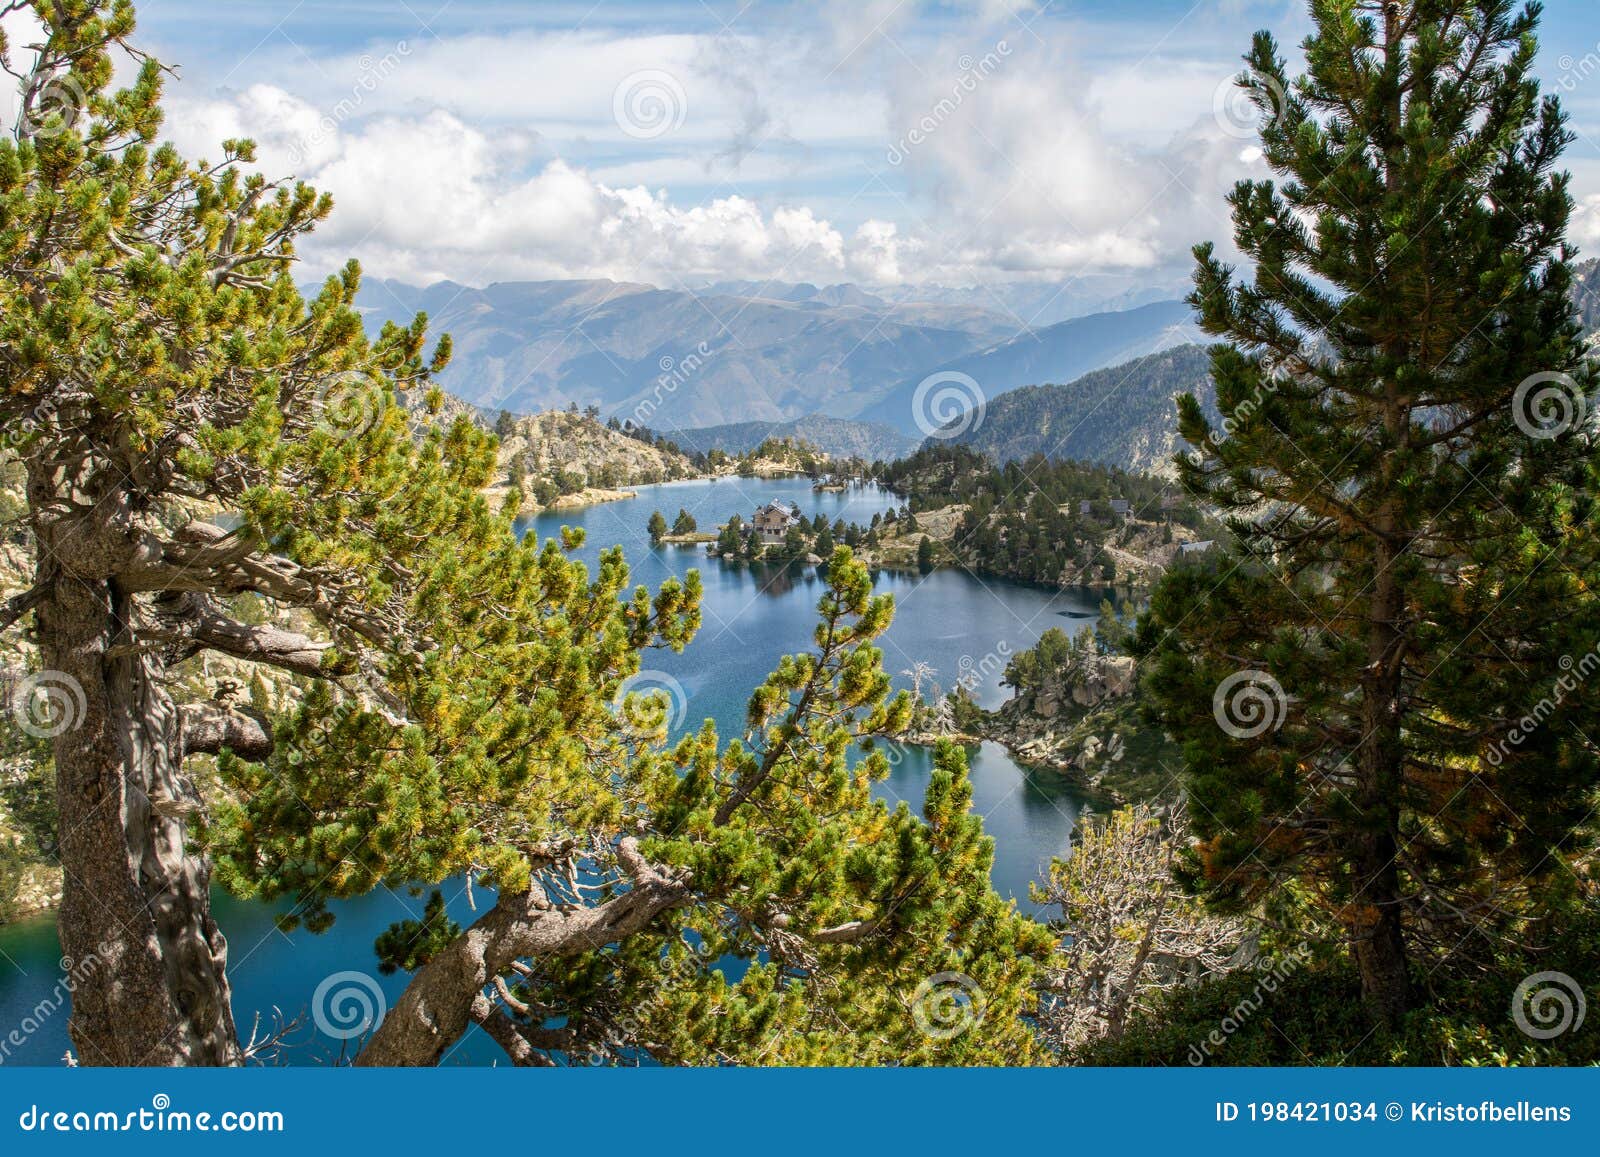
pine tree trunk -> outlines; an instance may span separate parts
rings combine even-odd
[[[153,659],[119,651],[133,607],[111,580],[91,580],[59,563],[68,558],[93,571],[97,552],[82,523],[59,537],[41,535],[40,570],[50,593],[37,609],[43,668],[66,675],[82,689],[81,712],[54,741],[64,893],[57,923],[62,947],[75,981],[69,1032],[80,1063],[91,1065],[210,1065],[239,1063],[240,1057],[225,970],[227,946],[209,911],[209,866],[185,849],[185,818],[199,804],[192,786],[183,776],[178,709],[161,686]]]
[[[1373,1022],[1394,1028],[1412,1007],[1407,953],[1401,920],[1399,879],[1395,861],[1395,842],[1387,833],[1361,839],[1355,865],[1358,882],[1364,886],[1356,905],[1365,912],[1373,913],[1352,929],[1353,947],[1361,982],[1364,1003]]]
[[[1397,497],[1396,458],[1410,439],[1409,401],[1392,375],[1383,382],[1382,417],[1387,452],[1380,468],[1380,492],[1388,495],[1377,514],[1373,593],[1368,603],[1368,664],[1363,682],[1363,740],[1358,756],[1358,788],[1363,822],[1353,862],[1356,889],[1351,905],[1358,913],[1353,946],[1368,1014],[1376,1024],[1395,1028],[1411,1006],[1409,971],[1401,917],[1402,894],[1398,865],[1400,798],[1405,766],[1405,743],[1400,721],[1406,639],[1400,626],[1406,609],[1394,568],[1410,543],[1410,526]],[[1400,193],[1403,169],[1404,97],[1399,79],[1404,53],[1400,4],[1385,5],[1384,59],[1393,87],[1387,105],[1384,175],[1386,189],[1392,196]],[[1386,354],[1398,365],[1407,361],[1408,348],[1393,334],[1384,342]]]
[[[1374,561],[1377,571],[1368,608],[1368,664],[1363,682],[1362,742],[1356,752],[1357,796],[1362,818],[1352,859],[1354,889],[1348,905],[1354,914],[1349,928],[1362,984],[1363,1000],[1373,1021],[1393,1028],[1410,1008],[1411,997],[1406,950],[1401,919],[1402,891],[1397,861],[1400,815],[1400,799],[1405,755],[1404,738],[1400,724],[1404,639],[1397,625],[1403,612],[1401,594],[1393,574],[1398,555],[1392,546],[1396,518],[1387,506],[1377,518],[1381,537]]]

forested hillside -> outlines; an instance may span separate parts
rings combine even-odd
[[[918,517],[955,507],[961,515],[943,539],[950,558],[974,572],[1051,585],[1138,583],[1148,581],[1169,566],[1181,543],[1195,540],[1208,525],[1200,510],[1159,477],[1089,463],[1059,462],[1037,457],[998,466],[966,446],[934,445],[882,469],[880,481],[906,497],[911,512]]]
[[[952,428],[967,427],[951,440],[976,450],[999,464],[1040,454],[1052,459],[1096,462],[1136,471],[1170,473],[1170,457],[1178,444],[1176,396],[1192,391],[1210,406],[1210,360],[1204,346],[1189,344],[1085,375],[1068,384],[1029,386],[999,395],[984,405],[979,421],[957,421]]]

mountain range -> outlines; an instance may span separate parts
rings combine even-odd
[[[946,379],[970,379],[970,385],[955,385],[956,393],[969,392],[973,403],[996,400],[1010,390],[1041,382],[1067,382],[1087,373],[1159,351],[1198,341],[1203,336],[1192,320],[1192,309],[1182,300],[1149,304],[1130,310],[1094,314],[1023,333],[995,345],[930,366],[893,386],[881,400],[858,414],[864,420],[884,422],[908,433],[918,430],[928,434],[953,415],[941,411],[930,414],[934,394],[923,392],[923,383],[936,373]]]
[[[1209,355],[1204,345],[1188,344],[1086,374],[1067,384],[1027,386],[1004,393],[985,404],[977,415],[956,420],[946,428],[947,438],[929,438],[929,445],[944,440],[969,446],[998,463],[1026,459],[1037,453],[1052,459],[1090,461],[1131,470],[1165,473],[1177,444],[1175,396],[1192,391],[1208,409],[1213,405]]]
[[[1097,461],[1132,469],[1162,469],[1174,446],[1172,396],[1191,389],[1208,397],[1207,363],[1187,304],[1170,299],[1027,328],[1003,311],[1018,305],[1037,306],[1048,287],[929,288],[885,290],[775,282],[717,282],[693,290],[596,280],[498,284],[479,289],[444,282],[422,289],[395,282],[368,282],[361,302],[373,324],[426,310],[436,331],[451,332],[457,356],[440,380],[446,390],[492,414],[501,408],[520,413],[595,404],[603,415],[664,431],[686,448],[744,453],[769,438],[802,439],[833,455],[887,460],[902,455],[960,412],[919,406],[918,390],[932,374],[946,382],[970,379],[968,402],[983,405],[983,419],[956,437],[1000,461],[1043,454]],[[1600,262],[1577,265],[1573,293],[1581,320],[1591,332],[1600,326]]]
[[[368,281],[359,302],[372,326],[426,312],[435,331],[451,333],[455,354],[439,383],[454,395],[483,408],[529,413],[577,404],[599,406],[602,415],[658,429],[684,430],[756,422],[784,423],[816,414],[887,424],[917,438],[932,428],[909,408],[918,384],[927,375],[952,368],[972,374],[991,393],[1041,380],[1068,380],[1078,374],[1184,341],[1188,308],[1175,300],[1030,328],[1014,314],[973,303],[982,293],[942,291],[950,300],[893,300],[853,285],[722,282],[695,291],[605,280],[498,283],[480,289],[445,281],[422,289],[393,281]]]

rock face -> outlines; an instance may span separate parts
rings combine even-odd
[[[47,864],[32,864],[22,868],[13,893],[9,900],[9,917],[11,921],[19,921],[55,909],[60,903],[62,892],[62,876],[59,869]]]
[[[1094,669],[1072,685],[1070,694],[1073,702],[1082,707],[1095,707],[1109,699],[1127,696],[1133,692],[1136,662],[1131,656],[1105,656],[1094,665]]]
[[[986,711],[969,702],[955,711],[961,726],[951,725],[945,732],[958,739],[983,738],[1003,744],[1024,765],[1059,771],[1112,799],[1134,799],[1157,795],[1171,778],[1160,770],[1174,761],[1176,753],[1165,749],[1169,741],[1142,718],[1136,701],[1138,666],[1134,657],[1074,649],[1068,657],[1052,656],[1060,665],[1041,673],[1037,665],[1007,672],[1023,684],[1017,695],[997,710]],[[1037,662],[1038,651],[1026,654]]]

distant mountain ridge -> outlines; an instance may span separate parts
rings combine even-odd
[[[920,442],[887,425],[834,418],[818,413],[783,422],[748,422],[701,428],[664,431],[664,436],[687,450],[708,453],[716,448],[730,454],[744,454],[771,438],[801,439],[834,458],[860,457],[868,461],[897,459],[913,453]]]
[[[445,281],[422,289],[391,281],[366,283],[359,302],[371,327],[426,311],[434,331],[451,333],[455,354],[439,383],[448,391],[482,409],[532,413],[576,404],[655,429],[699,429],[756,422],[785,423],[819,413],[892,425],[904,435],[920,437],[928,427],[909,410],[916,384],[930,372],[970,365],[989,393],[1042,380],[1068,380],[1080,373],[1175,343],[1170,330],[1187,318],[1187,307],[1174,301],[1082,318],[1026,332],[1015,316],[965,302],[892,300],[859,287],[725,281],[696,292],[605,280],[496,283],[480,289]]]
[[[687,428],[754,420],[783,421],[821,410],[849,416],[916,368],[990,345],[1012,331],[1005,317],[968,307],[889,305],[876,310],[815,300],[792,301],[661,289],[637,283],[574,281],[494,284],[480,290],[444,281],[423,290],[391,281],[364,286],[360,302],[372,325],[426,311],[433,329],[453,335],[454,358],[439,380],[445,389],[481,407],[525,413],[593,403],[605,414],[659,428]]]
[[[882,400],[859,414],[860,419],[885,422],[907,433],[928,432],[950,416],[942,411],[931,415],[926,394],[918,401],[923,383],[934,373],[970,378],[973,401],[997,402],[1008,391],[1042,382],[1068,382],[1084,374],[1149,354],[1200,340],[1203,335],[1193,322],[1191,307],[1181,300],[1145,305],[1132,310],[1095,314],[1025,333],[990,348],[965,354],[922,370],[895,386]]]
[[[971,447],[997,463],[1026,459],[1037,453],[1054,460],[1080,460],[1145,472],[1165,473],[1179,441],[1176,431],[1176,395],[1193,392],[1208,409],[1213,403],[1209,355],[1205,346],[1189,344],[1095,371],[1066,384],[1029,386],[1005,393],[986,403],[979,421],[955,421],[950,428],[970,427],[948,440]],[[930,446],[944,439],[929,438]]]

